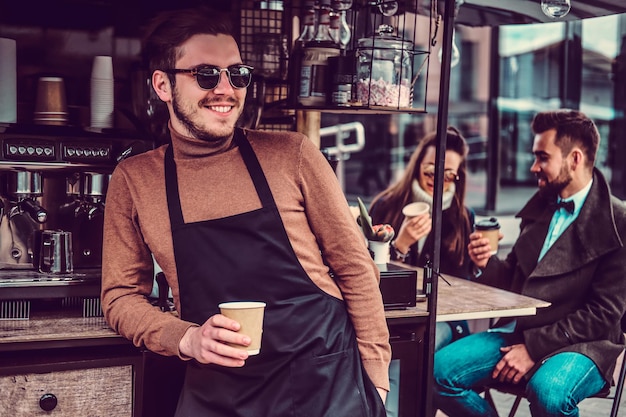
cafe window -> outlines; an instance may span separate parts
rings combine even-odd
[[[500,113],[500,144],[501,153],[500,178],[503,183],[521,183],[534,181],[534,177],[529,171],[533,161],[531,151],[533,138],[529,128],[529,124],[533,114],[542,109],[561,107],[560,94],[559,69],[565,35],[565,22],[556,22],[547,24],[503,26],[500,30],[499,50],[500,60],[500,97],[498,97],[498,109]]]
[[[534,181],[534,177],[529,171],[533,159],[529,155],[532,145],[532,134],[526,126],[537,111],[565,107],[579,108],[597,123],[602,139],[596,163],[618,191],[623,189],[626,176],[611,156],[617,148],[623,153],[626,149],[622,135],[617,135],[616,129],[619,124],[623,132],[624,100],[615,92],[620,88],[624,89],[620,76],[619,59],[624,60],[626,25],[626,15],[621,14],[569,22],[558,22],[545,24],[504,26],[500,28],[499,50],[501,71],[498,107],[500,118],[500,144],[501,154],[500,177],[503,183],[521,184]]]
[[[582,35],[583,61],[580,109],[596,121],[602,137],[597,158],[596,165],[605,175],[610,180],[612,176],[612,170],[616,164],[623,163],[609,157],[609,146],[619,147],[624,140],[623,135],[614,135],[611,131],[611,126],[616,120],[616,109],[621,105],[616,101],[623,100],[616,95],[616,88],[620,81],[616,73],[616,59],[624,47],[621,43],[626,30],[624,26],[626,16],[609,16],[598,18],[588,19],[582,22]],[[619,143],[610,144],[614,141]]]
[[[460,47],[460,54],[462,58],[459,63],[460,68],[460,72],[463,76],[464,80],[459,86],[460,92],[460,98],[463,100],[472,100],[476,98],[477,79],[476,76],[477,65],[475,61],[475,52],[476,48],[474,42],[462,40]]]

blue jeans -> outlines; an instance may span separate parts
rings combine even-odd
[[[453,341],[453,334],[452,329],[447,323],[443,322],[436,322],[435,339],[435,344],[434,351],[436,352]]]
[[[481,332],[460,339],[436,352],[434,358],[434,405],[451,417],[497,417],[497,413],[479,393],[486,387],[495,383],[490,374],[503,355],[499,348],[520,342],[513,341],[511,334],[495,332]],[[546,360],[532,376],[525,387],[532,417],[578,416],[579,412],[577,404],[584,399],[597,393],[604,387],[605,381],[595,364],[587,357],[579,353],[566,352],[555,355]]]
[[[469,329],[467,321],[455,321],[451,322],[436,322],[435,339],[435,343],[434,350],[435,352],[457,339],[467,336],[469,333]]]
[[[387,417],[399,417],[399,395],[400,373],[400,359],[395,359],[390,362],[389,370],[390,390],[387,396],[385,403],[386,413]]]

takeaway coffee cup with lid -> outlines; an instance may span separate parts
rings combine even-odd
[[[489,218],[485,219],[476,222],[475,226],[475,230],[481,233],[484,238],[488,238],[492,250],[491,253],[493,255],[497,254],[498,248],[500,226],[498,220],[494,217]]]

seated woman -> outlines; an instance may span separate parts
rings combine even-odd
[[[432,207],[433,202],[436,146],[436,133],[430,133],[419,142],[401,178],[374,198],[370,207],[370,214],[373,224],[390,224],[397,233],[392,243],[391,258],[415,266],[424,267],[432,258],[434,242],[431,214],[427,213],[408,219],[402,213],[403,206],[413,202],[427,202]],[[450,126],[447,131],[447,137],[444,168],[444,181],[442,203],[442,220],[440,262],[440,272],[458,277],[471,278],[473,265],[467,253],[467,247],[474,222],[474,211],[465,207],[467,142],[456,128]],[[454,340],[469,333],[467,322],[437,323],[436,332],[435,351]]]

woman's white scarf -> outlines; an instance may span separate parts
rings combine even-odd
[[[412,190],[413,202],[425,202],[429,204],[431,208],[430,210],[432,216],[433,197],[424,190],[421,187],[415,178],[412,183]],[[442,201],[442,210],[447,210],[451,206],[452,200],[454,196],[455,190],[455,184],[451,183],[448,189],[443,192]],[[418,249],[421,254],[423,246],[427,236],[423,236],[418,242]]]
[[[431,207],[431,213],[432,215],[433,197],[421,188],[418,181],[415,178],[412,183],[412,190],[413,202],[424,202],[428,203]],[[443,192],[442,201],[442,210],[447,210],[451,206],[452,200],[454,196],[455,190],[455,184],[451,183],[448,189]]]

